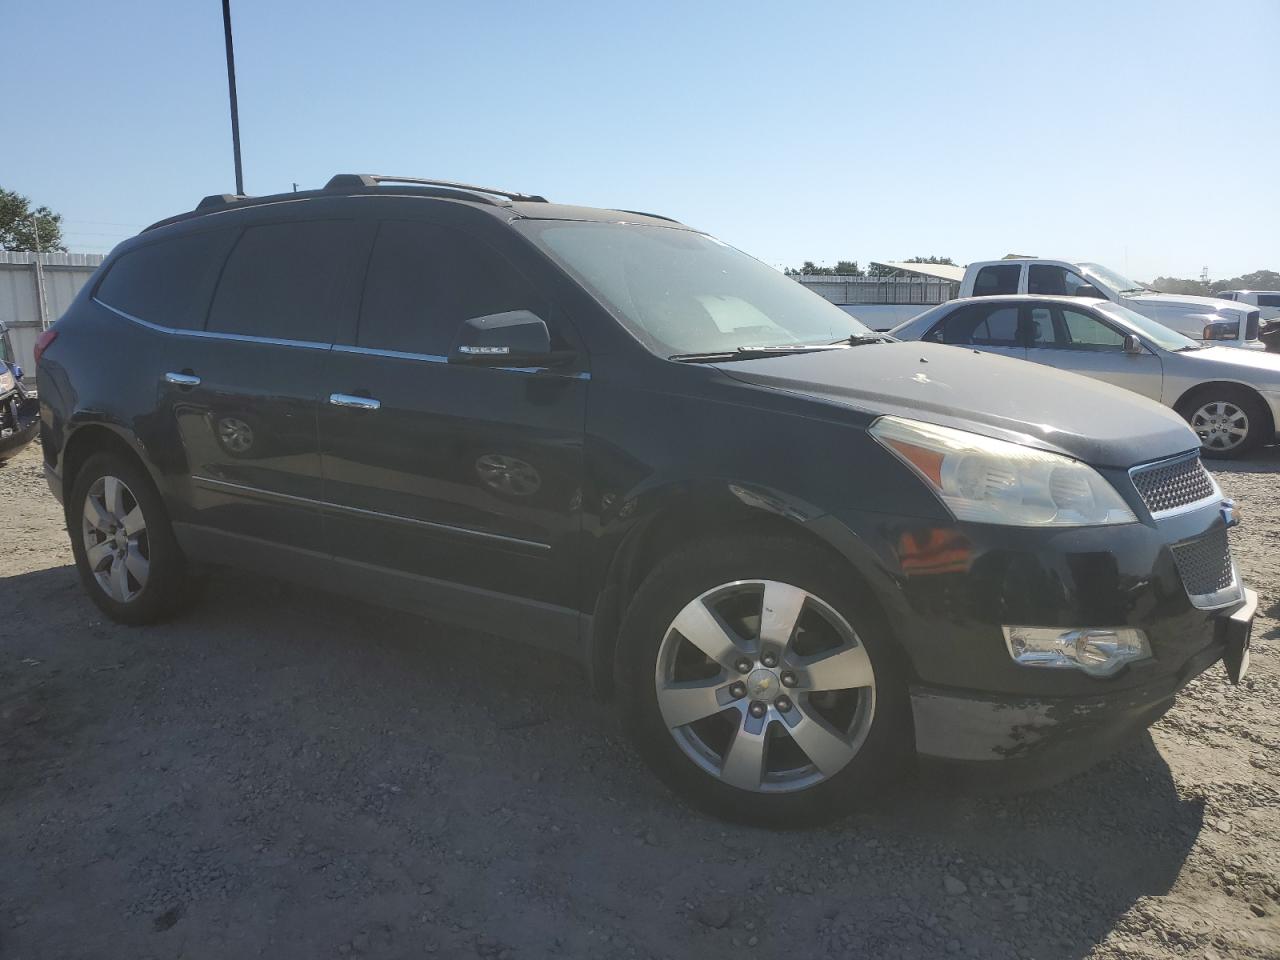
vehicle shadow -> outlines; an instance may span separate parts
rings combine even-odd
[[[73,569],[64,566],[0,580],[19,630],[0,645],[0,737],[10,779],[0,795],[0,824],[41,823],[39,847],[0,834],[0,851],[10,854],[0,897],[25,923],[0,935],[12,950],[39,944],[53,955],[75,955],[110,936],[124,954],[155,951],[154,931],[174,924],[197,955],[242,953],[274,939],[273,957],[315,957],[352,942],[371,955],[402,956],[428,942],[444,954],[516,955],[704,957],[756,945],[760,955],[1075,959],[1101,942],[1138,900],[1170,890],[1202,827],[1203,805],[1183,798],[1149,735],[1095,770],[1051,790],[1014,797],[984,797],[906,786],[869,811],[827,827],[772,831],[729,825],[688,810],[643,769],[614,728],[611,709],[591,700],[574,665],[530,648],[235,573],[214,578],[201,604],[176,622],[144,629],[108,624],[80,593]],[[70,930],[44,902],[82,910]],[[53,869],[56,862],[95,864],[79,873]]]
[[[1229,460],[1205,459],[1204,464],[1214,473],[1273,473],[1280,472],[1280,443],[1261,447],[1251,457],[1238,460]]]

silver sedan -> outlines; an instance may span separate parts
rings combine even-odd
[[[1236,458],[1275,438],[1280,418],[1280,355],[1218,347],[1206,347],[1123,306],[1090,297],[1012,295],[958,299],[936,306],[891,330],[891,335],[902,340],[928,340],[1029,360],[1112,383],[1158,401],[1182,414],[1199,436],[1205,456]]]

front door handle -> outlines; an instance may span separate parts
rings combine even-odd
[[[188,373],[168,372],[164,374],[164,381],[170,384],[189,389],[199,385],[201,381],[200,377]]]
[[[329,403],[335,406],[354,409],[367,410],[378,410],[381,402],[371,397],[351,395],[339,393],[332,393],[329,398]]]

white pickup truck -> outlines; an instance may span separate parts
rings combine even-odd
[[[991,295],[1036,294],[1099,297],[1124,306],[1184,335],[1211,345],[1263,350],[1266,346],[1259,340],[1260,324],[1259,308],[1248,304],[1208,297],[1162,294],[1098,264],[1042,259],[1021,258],[972,263],[967,266],[960,289],[959,297]]]

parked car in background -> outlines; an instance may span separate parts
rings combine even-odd
[[[967,266],[959,291],[959,298],[1021,294],[1082,296],[1104,299],[1132,310],[1190,338],[1212,344],[1264,350],[1265,346],[1260,340],[1260,313],[1257,307],[1209,297],[1163,294],[1096,263],[1073,263],[1064,261],[1022,258],[972,263]]]
[[[1280,318],[1280,291],[1238,290],[1220,291],[1214,296],[1234,302],[1258,307],[1262,321]]]
[[[978,776],[1046,783],[1084,768],[1160,716],[1187,681],[1221,660],[1239,682],[1257,599],[1238,579],[1226,533],[1235,517],[1200,460],[1196,436],[1170,411],[1104,384],[943,345],[893,343],[770,267],[668,217],[552,204],[540,197],[437,181],[338,175],[324,189],[259,198],[214,197],[120,245],[38,346],[46,477],[61,501],[83,589],[109,617],[129,624],[161,621],[187,600],[196,564],[220,563],[462,623],[559,651],[586,664],[580,683],[564,682],[556,696],[612,692],[636,748],[671,787],[720,816],[785,825],[831,817],[874,797],[919,759]],[[467,633],[435,631],[430,644],[468,643]]]
[[[9,330],[0,321],[0,464],[17,453],[37,436],[39,431],[38,404],[34,390],[28,391],[24,378],[24,372],[17,362]]]
[[[934,307],[890,332],[896,338],[949,344],[1031,361],[1114,384],[1169,406],[1184,417],[1199,437],[1204,455],[1225,458],[1243,457],[1275,437],[1280,418],[1280,358],[1266,352],[1242,351],[1201,344],[1118,304],[1090,297],[1011,295],[959,299]]]

